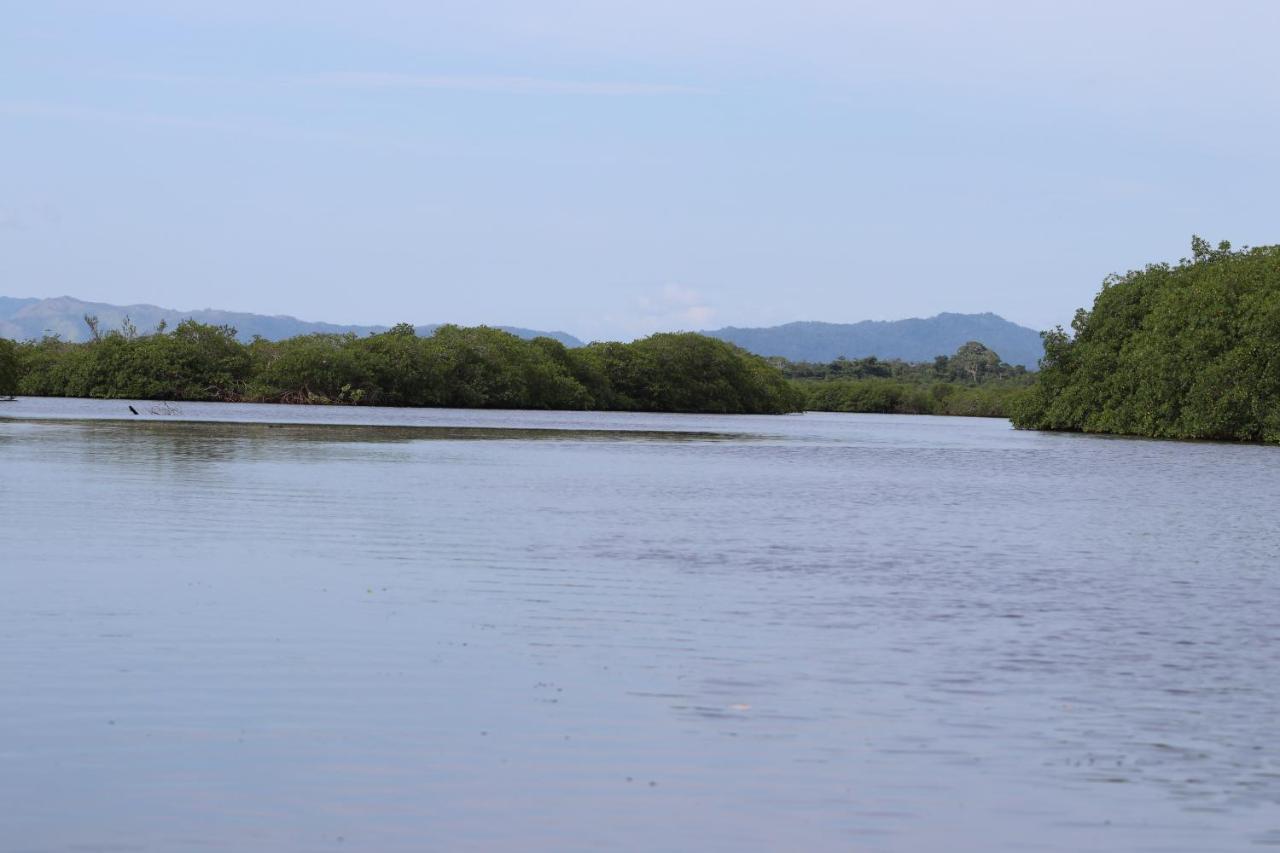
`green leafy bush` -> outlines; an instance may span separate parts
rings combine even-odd
[[[627,344],[611,343],[573,349],[547,337],[528,341],[494,328],[444,326],[422,339],[406,323],[372,336],[315,334],[275,342],[259,338],[246,345],[237,341],[234,330],[186,321],[171,331],[139,336],[134,328],[101,333],[94,320],[92,341],[76,345],[53,338],[0,348],[0,384],[6,380],[5,365],[10,364],[10,384],[29,395],[182,400],[243,400],[267,402],[542,409],[610,409],[723,413],[778,413],[800,410],[802,399],[773,365],[730,344],[695,334],[664,334]]]
[[[1059,328],[1044,334],[1046,352],[1037,384],[1015,404],[1013,423],[1022,428],[1098,432],[1174,438],[1280,441],[1280,246],[1233,251],[1226,241],[1214,248],[1198,237],[1192,240],[1192,256],[1176,265],[1158,264],[1106,279],[1091,311],[1079,310],[1072,324],[1073,336]]]
[[[18,390],[19,368],[19,361],[18,348],[13,342],[6,339],[0,339],[0,396],[11,396]]]
[[[978,342],[967,342],[952,356],[939,356],[927,364],[879,360],[874,357],[853,360],[841,358],[827,364],[793,363],[778,359],[772,360],[803,395],[806,409],[817,411],[1007,417],[1014,399],[1024,392],[1035,378],[1021,366],[1012,366],[1002,362],[997,354]]]

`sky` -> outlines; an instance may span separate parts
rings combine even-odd
[[[13,0],[0,19],[0,294],[287,314],[339,323],[490,323],[569,331],[585,339],[628,339],[656,331],[816,320],[842,322],[988,310],[1037,329],[1067,323],[1109,274],[1187,255],[1191,234],[1252,246],[1280,242],[1280,49],[1280,3],[1124,2],[641,0],[637,2],[394,0],[135,0]]]

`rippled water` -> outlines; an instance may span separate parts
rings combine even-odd
[[[1228,850],[1280,843],[1280,449],[1021,433],[996,420],[836,415],[720,417],[188,405],[133,416],[118,402],[25,399],[0,406],[0,849],[9,850]]]

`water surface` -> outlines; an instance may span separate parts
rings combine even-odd
[[[133,403],[26,399],[0,406],[0,850],[345,850],[1232,850],[1280,843],[1280,607],[1280,451],[1273,448],[1021,433],[999,420],[840,415],[730,417],[331,408]]]

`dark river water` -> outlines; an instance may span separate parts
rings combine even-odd
[[[326,408],[133,403],[21,399],[0,409],[0,851],[842,850],[1221,851],[1280,844],[1280,449],[1015,432],[1001,420],[841,415],[723,417]]]

